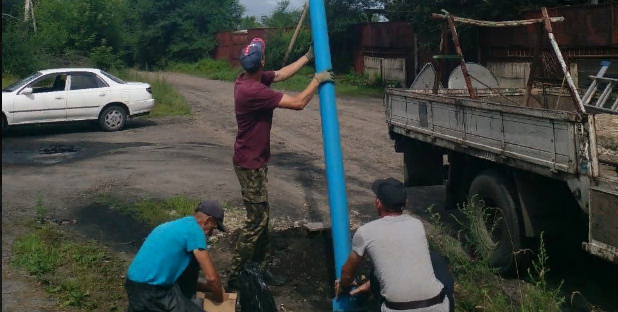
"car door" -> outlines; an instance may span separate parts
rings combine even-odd
[[[66,121],[66,83],[67,75],[63,73],[45,75],[29,84],[20,90],[15,99],[13,109],[13,119],[15,124],[26,123],[53,122]],[[32,88],[32,93],[26,95],[23,90]]]
[[[101,108],[110,102],[110,87],[94,73],[83,72],[77,73],[70,73],[69,77],[70,85],[67,97],[67,120],[74,120],[97,119]]]

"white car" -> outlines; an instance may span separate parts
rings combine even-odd
[[[65,68],[38,71],[18,82],[2,89],[2,130],[4,131],[8,126],[25,124],[91,120],[97,121],[105,131],[117,131],[123,128],[128,118],[149,114],[154,105],[153,95],[149,84],[138,82],[126,82],[102,70],[89,68]]]

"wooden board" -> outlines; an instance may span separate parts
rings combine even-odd
[[[210,293],[206,293],[198,292],[197,295],[198,298],[204,298],[204,303],[203,310],[210,312],[235,312],[236,308],[237,298],[237,293],[224,293],[224,301],[221,303],[217,303],[212,299],[214,294]]]

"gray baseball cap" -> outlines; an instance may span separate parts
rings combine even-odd
[[[217,221],[218,225],[217,229],[223,232],[227,231],[226,230],[223,224],[224,218],[224,211],[221,205],[218,201],[210,200],[205,200],[200,203],[196,209],[196,213],[198,211],[213,217]]]

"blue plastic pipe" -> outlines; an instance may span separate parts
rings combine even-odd
[[[341,277],[341,270],[351,251],[351,239],[344,172],[334,85],[331,81],[323,84],[318,88],[326,171],[332,234],[335,262],[336,279]],[[323,0],[309,0],[312,34],[316,69],[316,73],[332,69],[331,59],[324,2]],[[349,296],[341,296],[333,301],[333,311],[358,311]]]

